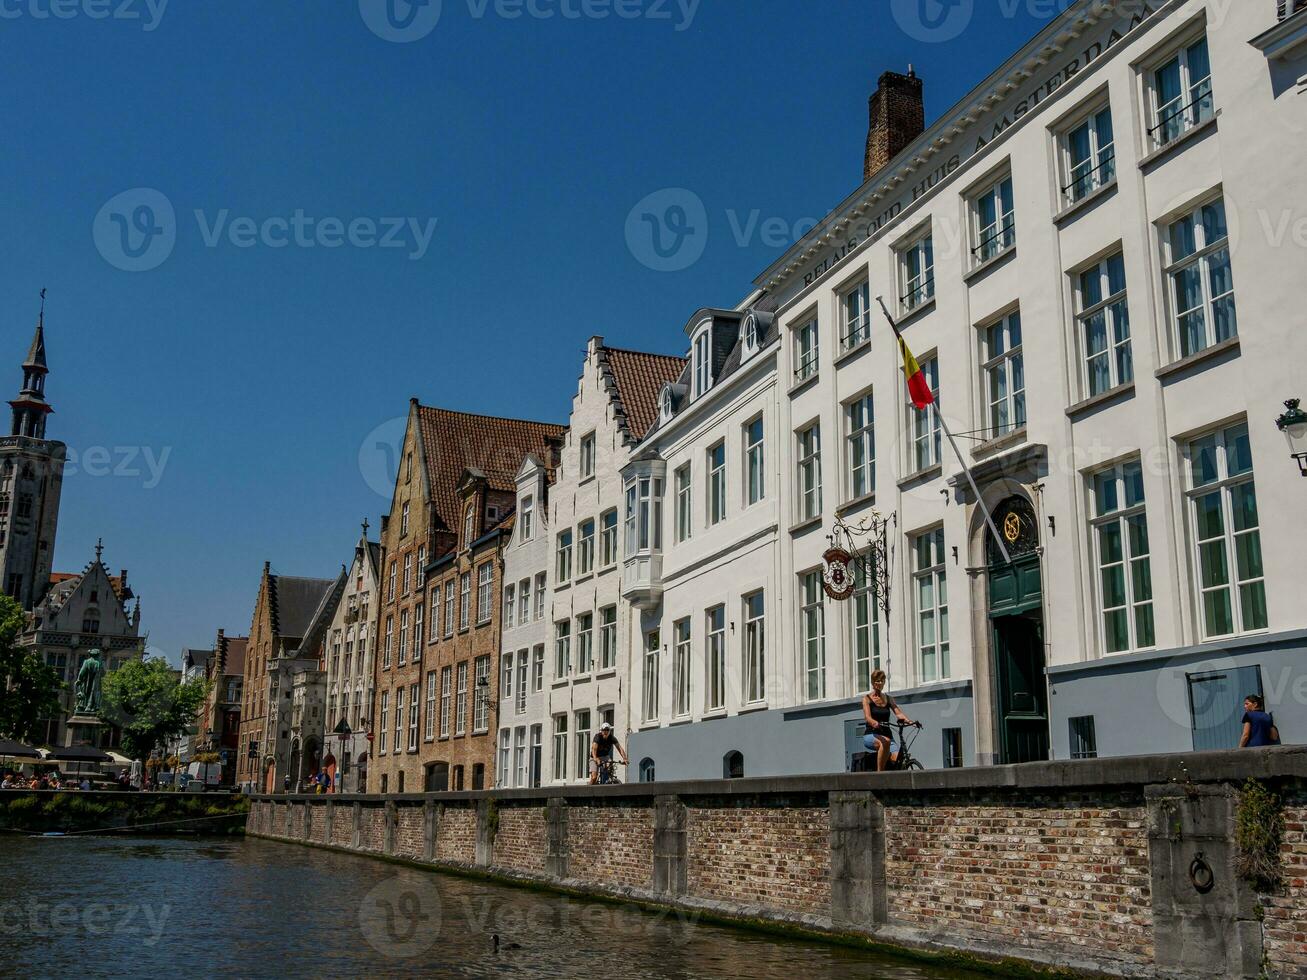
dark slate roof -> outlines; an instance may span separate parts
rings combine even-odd
[[[301,636],[299,648],[303,652],[312,653],[325,636],[343,594],[347,582],[348,572],[343,567],[335,580],[330,581]]]
[[[43,323],[39,322],[23,367],[47,368],[45,343],[44,339]]]
[[[491,488],[511,492],[516,490],[516,473],[528,453],[548,458],[547,444],[564,436],[566,429],[563,425],[470,414],[417,405],[417,418],[423,443],[433,506],[445,530],[453,530],[459,526],[459,501],[456,490],[465,470],[474,468],[484,473]]]
[[[641,352],[609,347],[603,347],[616,386],[620,403],[626,416],[628,429],[632,438],[637,441],[645,435],[658,417],[658,398],[664,385],[677,379],[687,367],[687,358]]]
[[[224,676],[243,676],[245,660],[248,642],[248,637],[231,637],[223,636],[222,661],[221,665]]]
[[[269,575],[272,619],[276,633],[281,636],[296,639],[303,638],[316,612],[336,580],[302,578],[276,575]]]

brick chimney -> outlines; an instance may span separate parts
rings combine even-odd
[[[880,77],[877,90],[869,99],[869,126],[864,163],[864,181],[870,179],[925,131],[923,84],[910,66],[907,75],[887,71]]]

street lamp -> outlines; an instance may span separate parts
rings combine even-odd
[[[1291,457],[1296,460],[1303,476],[1307,478],[1307,413],[1300,408],[1300,399],[1294,398],[1285,402],[1286,411],[1276,420],[1277,427],[1284,433],[1289,446]]]

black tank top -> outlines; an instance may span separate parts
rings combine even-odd
[[[871,716],[879,725],[887,726],[890,721],[893,702],[891,698],[887,695],[885,696],[886,704],[883,706],[878,705],[872,696],[869,694],[864,697],[869,706]]]

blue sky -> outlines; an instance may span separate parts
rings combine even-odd
[[[63,17],[52,16],[51,0],[4,0],[0,31],[8,152],[0,156],[0,303],[0,385],[16,392],[42,286],[48,288],[50,436],[67,442],[74,460],[65,485],[55,569],[80,570],[102,535],[108,565],[130,568],[155,653],[208,645],[218,627],[247,632],[263,561],[285,574],[331,577],[350,556],[362,519],[378,524],[385,459],[370,447],[393,437],[410,397],[459,410],[564,421],[587,336],[634,348],[679,353],[685,319],[700,305],[734,305],[781,249],[758,230],[769,218],[787,228],[822,216],[860,184],[868,97],[881,71],[914,65],[926,84],[928,122],[946,110],[1046,23],[1037,0],[584,0],[445,0],[430,32],[432,7],[383,9],[386,0],[61,0]],[[666,188],[687,188],[705,205],[706,248],[688,268],[660,272],[628,245],[627,220],[637,202]]]

